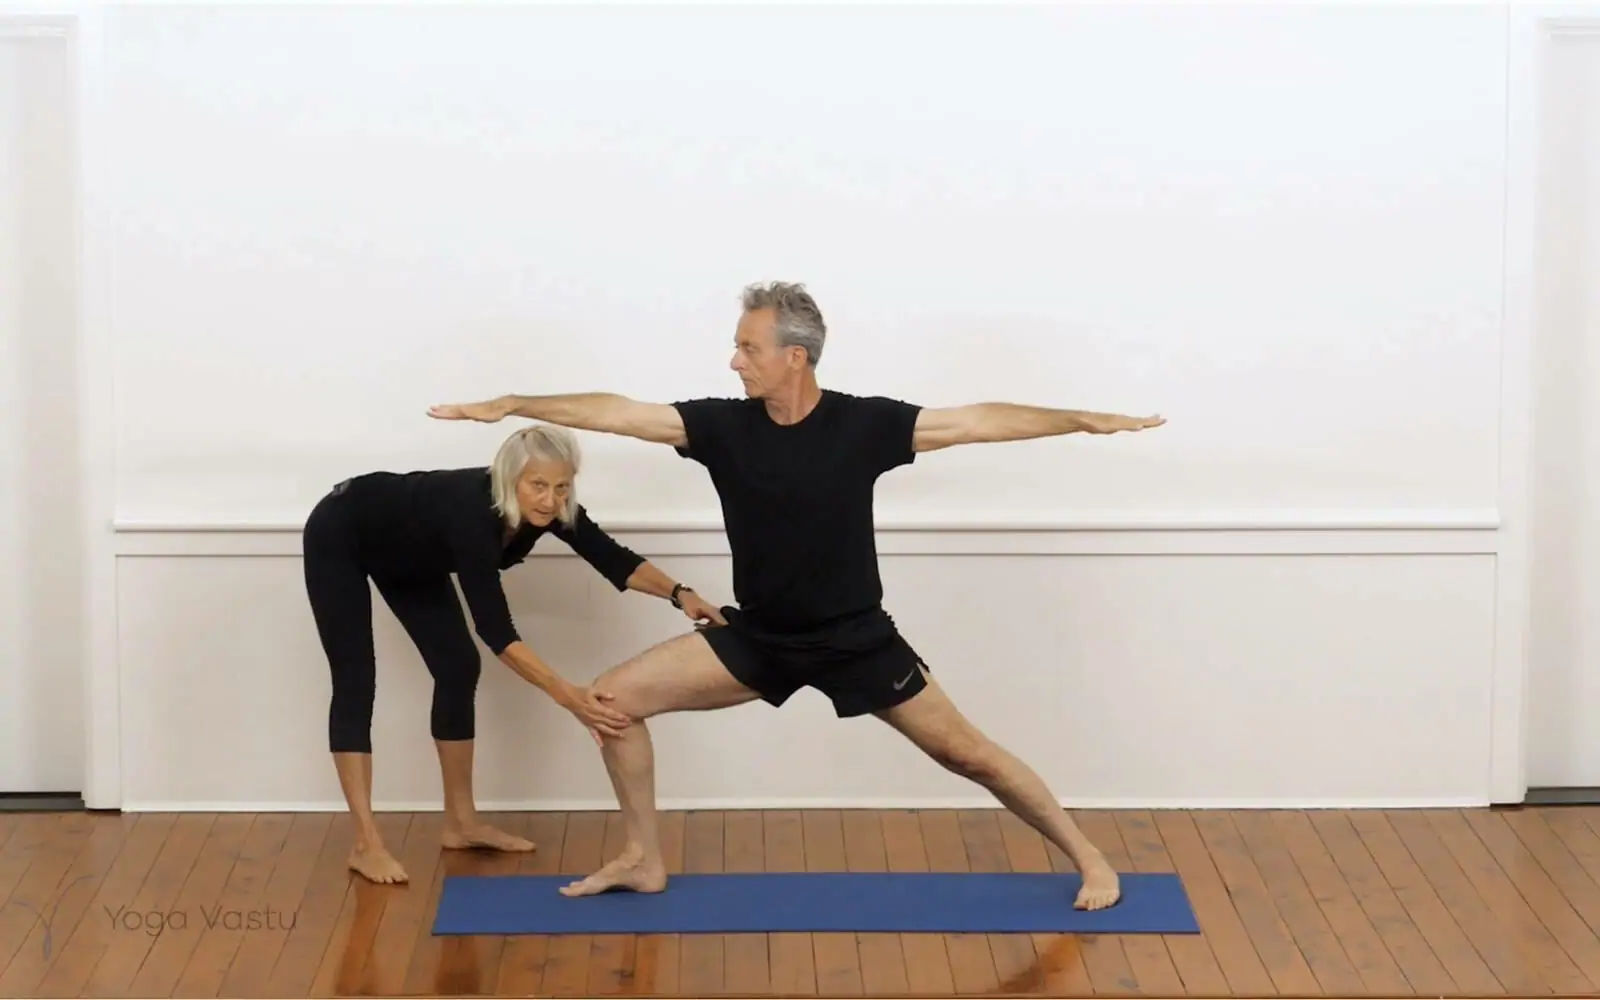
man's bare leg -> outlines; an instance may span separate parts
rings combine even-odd
[[[930,675],[927,688],[911,699],[878,715],[948,770],[977,783],[989,790],[1004,806],[1064,852],[1074,862],[1084,881],[1075,903],[1077,909],[1097,910],[1113,905],[1120,897],[1120,878],[1098,849],[1082,834],[1034,770],[979,731],[957,708]]]
[[[616,889],[659,893],[668,882],[660,844],[655,797],[653,745],[645,719],[668,712],[713,710],[745,704],[760,697],[732,677],[697,631],[661,643],[603,674],[593,685],[595,691],[612,694],[611,706],[634,720],[621,737],[605,737],[601,752],[624,818],[627,842],[621,854],[596,872],[561,889],[566,896],[585,896]]]
[[[606,737],[602,746],[602,755],[623,816],[626,842],[621,853],[596,872],[561,889],[567,896],[579,896],[614,890],[658,892],[665,888],[667,878],[660,847],[655,795],[653,742],[643,719],[637,716],[622,737]]]

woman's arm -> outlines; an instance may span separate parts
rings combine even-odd
[[[591,730],[599,743],[602,734],[617,735],[631,723],[628,717],[604,705],[593,691],[572,684],[544,663],[518,635],[504,593],[499,571],[492,559],[485,564],[481,558],[471,560],[484,568],[458,570],[457,574],[478,634],[487,647],[507,666],[528,682],[539,688]]]
[[[669,600],[690,619],[697,622],[710,622],[719,625],[727,624],[719,610],[688,587],[676,581],[649,561],[643,561],[629,578],[627,584],[628,589]]]
[[[585,508],[578,506],[572,526],[557,522],[550,529],[619,591],[628,590],[667,599],[693,621],[726,624],[718,610],[649,561],[613,538],[590,518]]]
[[[499,659],[525,680],[544,691],[558,705],[571,713],[595,734],[598,743],[601,735],[620,736],[630,723],[628,717],[603,704],[602,699],[611,697],[573,684],[543,662],[526,643],[519,639],[506,646],[499,654]]]

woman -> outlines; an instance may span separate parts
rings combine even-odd
[[[596,737],[620,733],[630,722],[588,689],[572,684],[550,669],[518,636],[501,585],[500,572],[521,563],[542,534],[555,534],[615,587],[666,598],[693,620],[722,623],[717,609],[599,529],[574,497],[581,456],[572,432],[559,427],[535,426],[514,432],[501,446],[491,467],[404,473],[375,472],[341,482],[318,503],[305,524],[303,547],[307,592],[332,675],[329,739],[336,770],[357,829],[349,866],[373,882],[406,882],[409,876],[383,843],[372,816],[371,730],[376,676],[370,579],[411,638],[434,679],[431,725],[442,772],[446,818],[443,847],[528,851],[535,845],[478,821],[471,786],[476,693],[481,659],[450,576],[457,576],[479,638],[501,661],[574,715]]]

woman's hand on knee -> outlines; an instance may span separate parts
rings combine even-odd
[[[578,687],[573,689],[562,698],[562,706],[574,715],[595,737],[597,744],[601,744],[605,736],[620,737],[632,722],[630,718],[609,704],[614,696],[591,687]]]

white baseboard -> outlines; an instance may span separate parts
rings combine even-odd
[[[1293,802],[1200,799],[1147,802],[1124,800],[1061,800],[1063,810],[1145,811],[1201,811],[1206,810],[1275,811],[1487,808],[1488,802],[1466,798],[1444,797],[1424,800],[1348,799],[1306,799]],[[997,810],[1002,807],[991,797],[890,799],[869,802],[853,799],[662,799],[657,806],[662,812],[739,811],[890,810],[894,811]],[[125,813],[323,813],[347,811],[344,803],[330,800],[287,802],[134,802],[121,807]],[[477,805],[479,813],[558,812],[616,812],[616,801],[590,800],[556,800],[484,801]],[[436,813],[443,810],[440,801],[374,802],[375,813]]]

